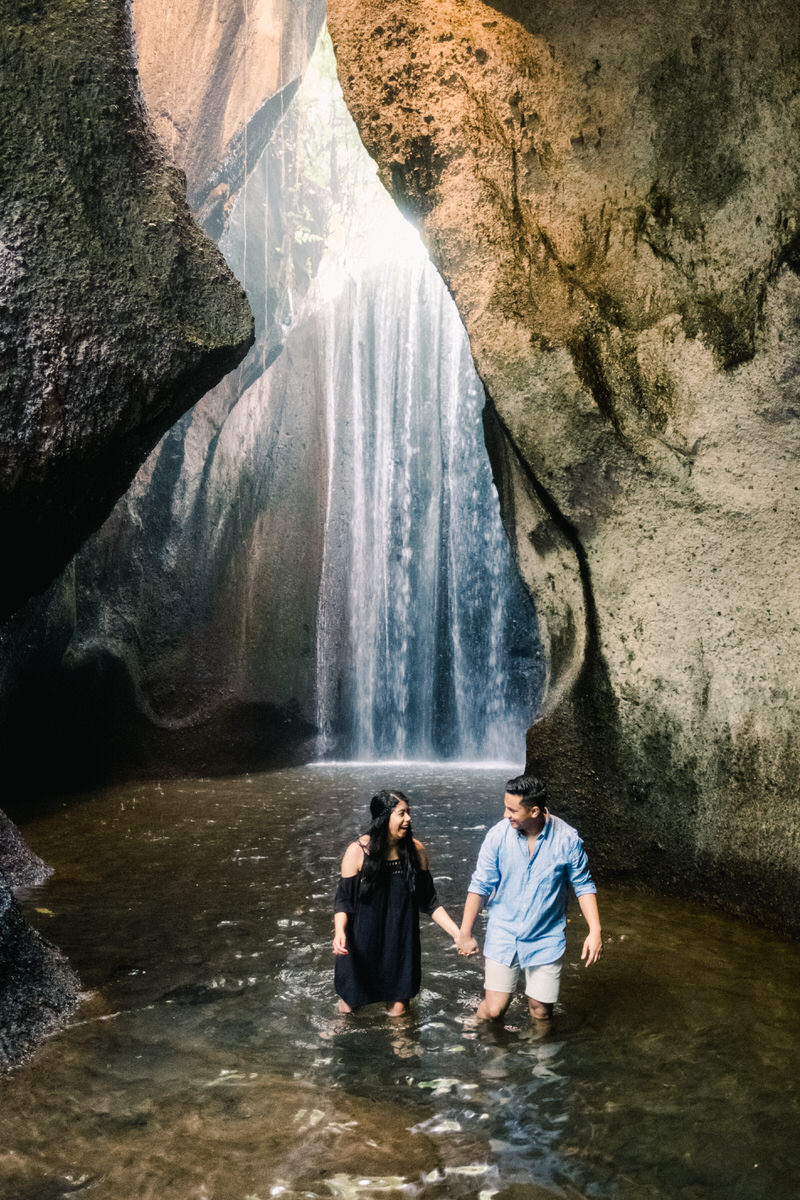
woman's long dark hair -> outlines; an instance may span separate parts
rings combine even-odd
[[[373,797],[370,803],[372,822],[368,831],[369,842],[361,872],[361,896],[368,896],[374,890],[389,841],[389,819],[394,808],[401,802],[408,803],[407,797],[398,790],[382,790]],[[416,873],[420,866],[412,829],[408,828],[408,833],[397,842],[397,853],[409,891],[413,894],[416,887]]]

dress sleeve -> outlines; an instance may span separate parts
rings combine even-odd
[[[429,870],[420,868],[417,873],[416,888],[416,896],[418,908],[430,916],[440,905],[433,879]]]
[[[336,890],[334,904],[334,913],[342,912],[351,917],[355,911],[358,889],[358,875],[344,877],[340,877]]]

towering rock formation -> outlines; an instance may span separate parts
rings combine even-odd
[[[800,67],[796,8],[789,0],[756,4],[678,1],[667,24],[655,0],[522,3],[512,0],[331,0],[328,16],[346,99],[385,183],[402,207],[414,214],[464,317],[476,363],[494,406],[487,436],[508,526],[525,577],[536,596],[550,663],[546,708],[529,733],[528,764],[547,773],[556,805],[570,808],[611,867],[715,898],[744,913],[798,930],[800,806],[797,786],[800,628],[796,562],[798,434]]]
[[[87,541],[48,599],[18,615],[0,674],[0,740],[8,772],[27,773],[26,731],[43,721],[54,731],[58,777],[35,781],[45,791],[114,774],[230,771],[314,754],[315,726],[336,757],[502,757],[521,745],[540,691],[535,618],[512,565],[483,444],[482,396],[458,313],[416,236],[381,187],[341,97],[330,40],[323,35],[288,109],[230,205],[220,245],[240,278],[246,279],[260,337],[247,361],[166,434],[100,531]]]
[[[219,253],[192,220],[185,200],[185,181],[159,145],[141,104],[126,3],[121,0],[95,0],[90,4],[54,2],[4,4],[0,29],[2,128],[0,135],[0,440],[0,530],[4,547],[0,616],[11,614],[27,596],[45,587],[106,516],[164,430],[242,358],[253,340],[252,317],[244,295]],[[27,853],[12,827],[0,814],[0,1066],[17,1060],[33,1042],[58,1024],[76,1003],[77,980],[60,955],[26,924],[10,889],[38,881],[43,866]],[[26,733],[39,755],[46,757],[51,730],[36,723]]]
[[[192,221],[185,201],[184,182],[157,141],[141,107],[125,3],[117,0],[79,6],[59,0],[51,5],[17,4],[3,10],[1,93],[4,117],[0,148],[2,170],[0,320],[2,391],[0,430],[4,449],[0,466],[0,524],[5,552],[0,615],[9,614],[30,592],[42,589],[102,520],[164,430],[241,359],[252,341],[252,321],[245,297],[217,251]]]

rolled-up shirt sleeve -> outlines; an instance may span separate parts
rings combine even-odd
[[[589,870],[588,859],[581,839],[576,839],[570,853],[568,868],[569,881],[577,898],[585,894],[596,893],[596,887]]]
[[[493,828],[487,835],[482,844],[478,856],[477,863],[469,884],[468,891],[486,897],[490,896],[500,881],[499,856],[499,850],[500,840]]]

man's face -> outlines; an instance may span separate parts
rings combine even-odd
[[[518,831],[523,831],[538,818],[540,811],[539,807],[535,806],[531,809],[526,808],[519,796],[506,793],[504,797],[504,817],[508,819],[511,827]]]

